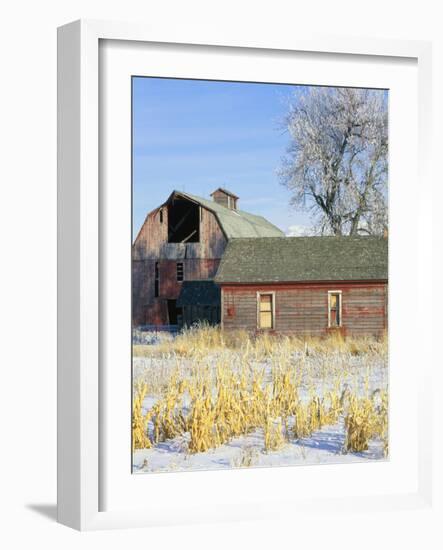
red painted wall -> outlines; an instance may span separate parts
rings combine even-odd
[[[360,336],[369,335],[381,336],[387,327],[387,282],[377,282],[345,283],[341,282],[256,285],[222,285],[222,322],[225,329],[244,329],[250,331],[257,331],[257,292],[275,291],[275,319],[274,324],[275,332],[286,334],[324,335],[334,329],[328,329],[328,290],[338,290],[342,291],[342,324],[341,333]]]

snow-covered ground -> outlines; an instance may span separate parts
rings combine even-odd
[[[260,430],[242,437],[235,438],[229,443],[203,453],[191,454],[186,453],[187,438],[178,438],[158,444],[155,448],[135,451],[133,458],[133,473],[184,471],[188,470],[206,470],[247,467],[258,467],[357,462],[368,460],[384,460],[381,441],[371,441],[369,450],[361,453],[351,453],[343,454],[342,449],[345,439],[344,430],[341,424],[333,426],[328,426],[315,433],[309,438],[289,442],[284,447],[277,451],[267,453],[263,451],[263,434]]]
[[[341,417],[337,424],[324,427],[307,438],[289,441],[277,451],[265,452],[263,441],[263,430],[259,428],[250,434],[235,438],[220,447],[200,453],[192,454],[187,452],[188,434],[157,444],[149,449],[135,450],[133,454],[133,470],[135,474],[153,472],[165,472],[189,470],[206,470],[232,468],[279,466],[355,462],[379,460],[385,460],[382,441],[372,440],[367,451],[359,453],[344,453],[345,436],[344,421]],[[361,393],[387,389],[388,383],[387,357],[378,354],[358,355],[338,353],[324,355],[314,353],[305,358],[306,364],[305,370],[307,379],[302,380],[300,398],[308,398],[308,390],[314,387],[317,394],[322,395],[332,387],[336,380],[335,374],[339,371],[346,373],[342,376],[341,392],[348,385],[354,392]],[[192,366],[189,361],[181,359],[179,365],[176,358],[135,357],[133,361],[133,372],[134,382],[141,380],[147,382],[150,387],[161,387],[162,383],[173,369],[179,368],[183,375]],[[151,393],[145,399],[143,406],[144,412],[150,409],[159,397]],[[151,422],[148,430],[152,432]],[[269,366],[264,362],[265,369]],[[324,372],[330,373],[325,377]]]

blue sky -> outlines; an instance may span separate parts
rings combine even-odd
[[[136,235],[147,213],[163,202],[174,189],[181,190],[208,198],[211,192],[222,185],[240,196],[239,208],[265,217],[284,231],[294,225],[310,225],[306,213],[297,213],[289,205],[289,192],[280,183],[276,173],[289,141],[289,135],[282,130],[281,123],[288,109],[288,102],[297,86],[283,85],[134,77],[133,82],[133,215],[134,221],[133,234]]]

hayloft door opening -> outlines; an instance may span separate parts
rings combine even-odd
[[[190,201],[182,199],[173,199],[168,206],[168,243],[196,243],[200,241],[200,209],[199,205]]]

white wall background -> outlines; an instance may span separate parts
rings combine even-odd
[[[300,25],[311,27],[315,33],[434,40],[435,181],[439,186],[439,199],[429,203],[434,210],[436,231],[442,228],[438,209],[443,199],[441,174],[437,168],[442,149],[441,142],[443,83],[443,42],[438,2],[429,0],[394,2],[379,0],[364,3],[353,0],[318,0],[310,2],[275,0],[264,3],[248,0],[150,2],[146,0],[63,0],[58,2],[17,0],[3,5],[1,13],[0,158],[0,226],[1,246],[0,283],[0,367],[1,371],[0,416],[1,420],[0,443],[0,545],[5,548],[43,547],[48,548],[96,548],[98,543],[112,548],[129,547],[199,548],[250,547],[264,548],[293,547],[316,548],[321,546],[363,549],[373,547],[429,548],[438,546],[430,540],[443,537],[437,531],[436,512],[400,512],[391,515],[368,518],[358,515],[346,518],[330,515],[285,525],[279,523],[243,524],[80,534],[54,523],[56,488],[56,123],[56,27],[77,18],[89,18],[170,23],[171,27],[216,29],[219,34],[222,28],[248,33],[248,29],[270,36],[297,31]],[[441,338],[442,328],[440,316],[436,315],[431,327],[436,338]],[[361,527],[359,541],[349,537],[350,526]],[[435,235],[435,247],[443,250],[443,236],[442,232]],[[443,278],[441,261],[436,267],[435,282]],[[435,434],[441,436],[442,426],[434,425]],[[437,480],[441,488],[441,474],[436,470]]]

